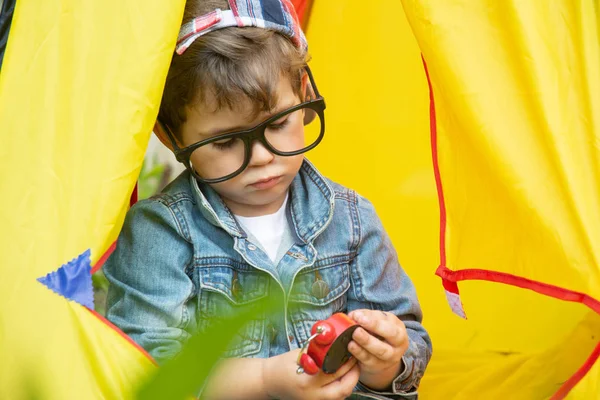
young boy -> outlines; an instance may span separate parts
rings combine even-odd
[[[307,44],[289,0],[188,0],[176,51],[171,62],[155,132],[188,169],[156,197],[139,202],[129,211],[115,251],[104,267],[110,283],[107,317],[160,362],[177,354],[189,336],[231,310],[239,310],[267,296],[282,298],[281,311],[248,325],[213,374],[202,394],[212,398],[243,399],[344,399],[353,392],[369,393],[370,398],[416,398],[416,390],[431,355],[431,342],[421,323],[422,315],[412,283],[400,267],[394,249],[372,205],[356,193],[323,177],[303,156],[323,138],[325,104],[307,67]],[[347,348],[354,357],[333,374],[298,374],[296,360],[302,345],[308,340],[313,323],[343,311],[360,324]]]

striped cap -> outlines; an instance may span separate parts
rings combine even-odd
[[[228,27],[247,27],[251,26],[275,30],[289,37],[295,46],[307,50],[307,41],[301,29],[298,17],[290,0],[229,0],[230,10],[217,9],[209,13],[196,18],[182,26],[177,40],[176,53],[182,55],[197,38],[212,31]]]

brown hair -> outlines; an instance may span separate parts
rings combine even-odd
[[[301,97],[301,85],[302,69],[306,64],[308,57],[306,52],[295,47],[289,38],[277,32],[261,28],[249,27],[240,28],[232,27],[218,30],[201,36],[181,55],[174,53],[168,73],[159,113],[159,120],[168,126],[176,136],[180,136],[180,129],[186,118],[186,108],[191,105],[200,104],[205,106],[208,99],[215,101],[216,111],[224,107],[236,110],[244,104],[252,104],[254,117],[264,111],[271,111],[278,102],[276,88],[281,76],[288,78],[295,93]],[[197,17],[219,8],[223,10],[230,9],[227,0],[187,0],[182,25]]]

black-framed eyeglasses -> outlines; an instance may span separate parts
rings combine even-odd
[[[206,139],[182,148],[177,145],[175,138],[168,126],[163,126],[171,141],[176,158],[190,170],[199,181],[206,183],[218,183],[231,179],[244,171],[250,162],[252,155],[252,144],[257,140],[271,153],[281,156],[295,156],[306,152],[316,147],[323,139],[325,127],[324,111],[325,107],[325,100],[319,93],[310,70],[307,65],[305,68],[309,78],[310,86],[307,90],[307,100],[275,115],[254,127],[245,130],[227,133]],[[202,165],[192,165],[190,160],[193,156],[195,160],[202,160]],[[303,132],[297,131],[300,121],[303,125]]]

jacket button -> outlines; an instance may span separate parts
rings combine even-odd
[[[322,299],[326,297],[330,292],[329,286],[327,284],[324,280],[320,279],[318,279],[313,283],[311,292],[314,297],[318,299]]]
[[[257,249],[257,247],[255,245],[251,244],[250,244],[247,246],[249,250],[253,251]]]

